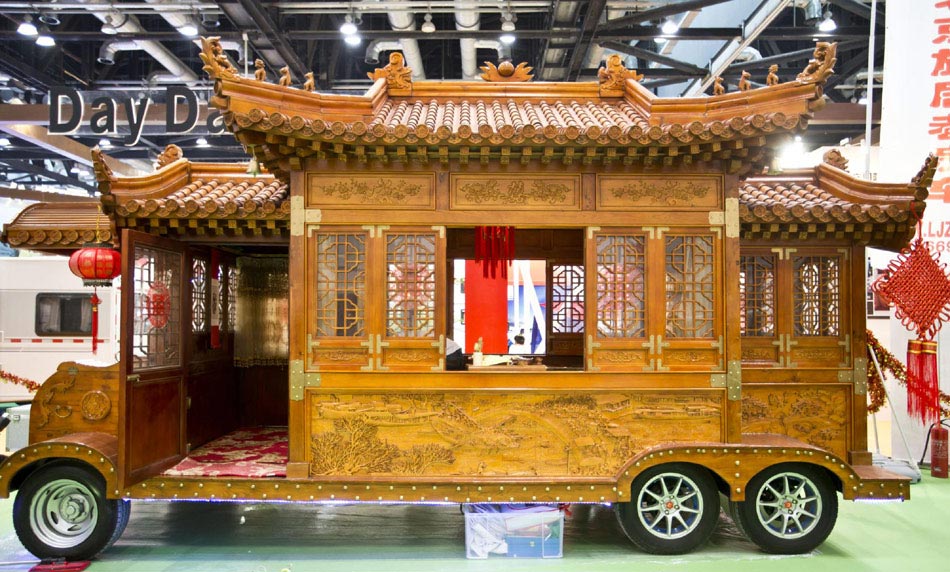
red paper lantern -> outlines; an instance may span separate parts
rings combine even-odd
[[[84,287],[110,286],[113,279],[121,273],[121,255],[108,243],[89,243],[71,255],[68,263],[71,271],[83,280]],[[91,330],[92,342],[92,352],[96,354],[98,343],[98,306],[101,302],[95,291],[91,298],[92,310],[92,326]]]
[[[69,267],[72,272],[83,280],[84,286],[110,286],[113,279],[119,275],[121,270],[121,260],[120,253],[113,248],[110,243],[94,243],[84,245],[84,247],[71,255],[69,261]]]

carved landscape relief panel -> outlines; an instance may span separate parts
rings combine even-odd
[[[613,476],[640,450],[669,441],[693,442],[722,440],[723,399],[720,391],[662,392],[594,392],[585,394],[565,392],[416,392],[410,393],[356,392],[336,393],[312,388],[308,393],[311,421],[311,434],[309,458],[311,476],[497,476],[529,478],[539,476]]]
[[[579,210],[581,206],[580,193],[580,177],[575,175],[559,176],[537,176],[512,178],[511,176],[497,175],[492,176],[480,175],[451,175],[451,207],[456,210],[505,210],[513,208],[526,208],[532,210]]]
[[[622,176],[598,175],[597,180],[596,203],[597,210],[611,211],[616,210],[675,210],[696,211],[721,209],[722,200],[720,179],[716,177],[684,176],[671,177],[667,176]]]
[[[348,174],[332,173],[310,173],[307,179],[307,207],[330,208],[369,209],[375,208],[394,209],[431,210],[435,209],[435,179],[433,174],[425,173],[390,175]]]
[[[827,449],[843,458],[847,458],[848,446],[848,431],[851,407],[850,396],[851,385],[836,387],[831,385],[810,387],[773,385],[768,387],[747,385],[743,387],[742,410],[742,433],[771,433],[784,434],[807,443]]]

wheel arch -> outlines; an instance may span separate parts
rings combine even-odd
[[[115,436],[102,433],[79,433],[33,444],[17,451],[5,460],[0,467],[0,498],[7,498],[12,491],[18,490],[30,475],[43,468],[55,465],[77,466],[98,474],[104,479],[106,495],[111,497],[113,492],[117,492],[117,459],[118,443]]]

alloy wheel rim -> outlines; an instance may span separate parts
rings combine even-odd
[[[780,539],[795,539],[803,537],[815,529],[819,522],[823,506],[817,486],[808,478],[800,474],[792,472],[785,472],[776,475],[767,480],[759,490],[756,499],[756,512],[760,523],[766,531]]]
[[[48,546],[58,548],[70,548],[80,544],[91,536],[98,521],[98,512],[95,496],[90,488],[76,481],[65,479],[60,479],[45,484],[33,497],[30,509],[30,524],[32,530],[39,540]]]
[[[647,531],[659,538],[670,540],[684,537],[696,529],[701,521],[703,506],[703,499],[698,487],[693,480],[679,473],[662,473],[652,478],[641,488],[636,502],[638,517]]]

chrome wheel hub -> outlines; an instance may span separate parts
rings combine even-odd
[[[91,535],[98,521],[96,500],[92,491],[82,483],[62,478],[46,484],[34,495],[30,508],[30,525],[37,537],[50,547],[67,548],[79,545]]]
[[[643,486],[639,493],[636,504],[639,518],[645,529],[655,536],[665,539],[681,538],[696,529],[701,520],[703,505],[703,500],[696,483],[684,475],[675,473],[664,473],[654,477]]]

